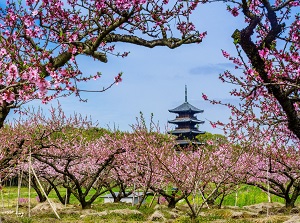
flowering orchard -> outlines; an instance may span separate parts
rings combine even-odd
[[[77,65],[76,56],[81,55],[90,56],[101,62],[107,62],[108,54],[125,57],[127,53],[116,53],[114,44],[119,41],[148,47],[163,46],[174,48],[184,44],[201,42],[205,33],[200,34],[189,21],[189,16],[197,5],[198,1],[177,1],[171,4],[167,1],[63,1],[55,0],[31,1],[27,0],[25,5],[9,1],[0,14],[2,34],[0,39],[1,73],[0,97],[1,151],[0,157],[1,179],[12,175],[29,166],[28,157],[30,153],[33,160],[31,164],[38,176],[50,190],[55,190],[60,201],[66,203],[71,193],[78,200],[83,208],[90,208],[92,203],[103,193],[117,188],[122,192],[120,196],[125,196],[137,189],[146,192],[151,191],[164,197],[170,207],[175,207],[180,200],[185,200],[189,208],[190,216],[194,218],[198,216],[203,206],[215,201],[218,196],[226,196],[239,182],[257,186],[268,192],[284,198],[287,207],[293,207],[297,198],[300,194],[299,169],[300,130],[299,101],[299,78],[300,74],[299,47],[300,21],[298,0],[272,1],[265,0],[247,1],[223,1],[228,3],[228,11],[235,17],[241,16],[245,17],[245,28],[235,31],[232,36],[237,52],[237,56],[230,55],[223,49],[223,55],[235,64],[237,70],[243,70],[242,74],[226,71],[220,77],[222,81],[238,85],[230,93],[241,100],[241,105],[226,104],[232,112],[232,116],[227,124],[217,122],[212,125],[223,127],[227,138],[218,137],[204,140],[207,143],[194,152],[184,151],[179,152],[174,149],[175,142],[172,136],[162,134],[152,126],[148,130],[142,120],[134,125],[132,133],[109,133],[105,132],[97,137],[85,133],[94,128],[92,122],[80,116],[66,117],[61,108],[51,110],[49,117],[45,117],[40,110],[27,112],[20,120],[8,126],[3,126],[3,122],[10,110],[34,99],[41,99],[44,103],[58,96],[73,94],[80,96],[81,89],[76,88],[78,82],[99,78],[100,74],[85,75],[80,72]],[[176,21],[181,38],[174,37],[170,24]],[[65,187],[68,194],[61,194],[57,187]],[[168,191],[169,186],[177,187],[176,192],[172,193]],[[120,73],[114,83],[121,81]],[[211,103],[223,103],[212,100]]]
[[[110,192],[114,195],[115,202],[133,193],[137,190],[146,194],[158,195],[165,200],[170,208],[175,207],[179,201],[184,201],[189,207],[189,215],[193,218],[197,218],[204,206],[217,205],[217,198],[221,205],[225,196],[233,192],[237,185],[244,183],[257,186],[276,195],[285,199],[287,207],[293,207],[297,198],[300,194],[298,185],[299,155],[293,146],[276,139],[282,136],[277,133],[272,135],[272,146],[264,137],[256,143],[248,144],[241,140],[239,145],[233,143],[220,136],[208,136],[204,144],[197,149],[184,150],[180,152],[175,149],[176,142],[173,136],[161,133],[154,125],[147,129],[142,117],[132,128],[132,133],[99,131],[99,135],[95,135],[92,121],[78,115],[67,117],[60,107],[50,109],[50,116],[45,116],[41,110],[27,110],[27,113],[22,115],[19,121],[1,129],[1,135],[11,137],[6,137],[1,145],[1,179],[8,179],[21,173],[28,182],[29,171],[33,169],[48,195],[53,190],[62,204],[68,204],[71,196],[75,197],[83,209],[91,208],[92,204],[103,194]],[[41,193],[41,189],[36,183],[37,179],[31,174],[31,185],[38,195],[40,201],[45,201],[45,194]],[[171,186],[177,190],[170,191]],[[120,194],[114,194],[117,189]]]
[[[131,193],[135,190],[143,191],[145,194],[150,191],[166,198],[170,207],[174,207],[179,200],[185,199],[193,207],[190,195],[201,189],[203,185],[216,180],[220,185],[229,179],[227,172],[231,167],[224,171],[224,166],[220,169],[216,157],[225,158],[224,156],[219,156],[220,152],[212,148],[208,150],[203,149],[196,152],[184,152],[178,153],[175,149],[176,142],[172,136],[163,134],[156,129],[149,130],[140,122],[133,126],[133,133],[104,133],[91,139],[84,133],[94,128],[91,121],[79,116],[66,117],[63,111],[59,107],[51,109],[49,117],[45,117],[41,110],[33,111],[27,111],[18,122],[8,127],[15,137],[6,138],[6,150],[11,152],[14,156],[9,153],[3,155],[1,162],[2,167],[1,178],[6,179],[21,172],[27,176],[30,164],[49,194],[52,189],[56,192],[58,199],[63,203],[68,203],[70,194],[78,200],[83,208],[90,208],[92,203],[102,194],[117,188],[122,192],[119,199]],[[178,192],[176,196],[165,189],[171,186],[178,188]],[[40,201],[45,200],[38,187],[33,186],[39,196]],[[60,187],[64,187],[69,195],[61,192]],[[28,158],[31,153],[32,160],[29,164]],[[25,143],[20,145],[16,139]],[[5,133],[6,128],[0,130]],[[224,149],[221,154],[226,154]],[[31,183],[34,185],[34,178]],[[208,193],[206,188],[204,193]]]
[[[103,89],[91,89],[87,90],[78,88],[78,83],[100,78],[101,73],[89,74],[83,74],[78,67],[77,56],[82,55],[92,57],[96,61],[106,63],[109,55],[121,57],[126,57],[129,52],[118,52],[115,46],[116,43],[120,42],[152,48],[158,46],[166,46],[170,48],[175,48],[184,44],[199,43],[206,34],[195,31],[195,27],[189,20],[189,16],[199,3],[184,1],[164,1],[142,0],[133,1],[95,0],[82,1],[78,0],[31,0],[21,1],[7,0],[6,5],[0,9],[0,29],[1,33],[0,42],[0,127],[4,126],[3,122],[12,108],[16,108],[33,99],[41,99],[44,104],[56,97],[74,94],[80,97],[80,91],[100,92],[109,88],[115,83],[122,81],[121,73],[117,74],[111,85]]]

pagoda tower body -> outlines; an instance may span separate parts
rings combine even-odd
[[[201,110],[188,103],[187,98],[187,88],[185,85],[185,102],[179,106],[173,109],[170,109],[169,112],[178,114],[174,120],[168,121],[168,123],[175,124],[178,126],[173,130],[168,132],[173,135],[177,136],[177,142],[180,147],[184,147],[191,144],[197,145],[201,145],[202,143],[198,141],[195,137],[199,134],[203,134],[206,132],[204,131],[199,131],[196,125],[203,124],[204,122],[205,121],[198,120],[195,114],[199,113],[203,113],[203,110]]]

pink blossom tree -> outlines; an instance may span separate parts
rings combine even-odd
[[[165,171],[159,160],[156,156],[171,161],[173,156],[176,152],[175,148],[176,144],[174,137],[161,133],[157,125],[153,123],[152,117],[148,127],[142,114],[141,117],[137,119],[137,123],[132,125],[132,133],[125,135],[128,145],[128,149],[125,153],[119,154],[115,167],[117,174],[127,186],[130,186],[136,190],[143,191],[144,197],[150,193],[163,196],[167,202],[169,207],[175,207],[176,203],[184,198],[186,194],[175,197],[170,190],[172,186],[171,182],[166,177],[169,173]],[[172,165],[172,162],[168,163],[167,165]]]
[[[84,135],[86,129],[93,127],[93,123],[86,118],[76,115],[67,118],[60,106],[56,109],[52,108],[50,112],[50,117],[46,117],[42,110],[28,110],[22,115],[20,119],[15,121],[14,125],[10,129],[14,137],[7,139],[9,151],[13,151],[14,157],[9,156],[2,162],[6,165],[6,160],[11,160],[8,162],[15,165],[9,166],[13,170],[18,166],[26,171],[29,167],[28,157],[32,157],[31,167],[33,167],[39,178],[51,188],[53,188],[62,202],[65,202],[67,197],[62,196],[59,192],[58,187],[62,185],[75,195],[81,204],[83,208],[89,207],[94,200],[103,192],[101,186],[104,184],[94,183],[98,180],[100,173],[106,174],[106,168],[114,157],[105,153],[114,154],[115,151],[102,148],[109,148],[108,146],[101,144],[102,140],[94,141],[89,141]],[[87,201],[86,198],[93,186],[98,189],[92,197]],[[23,143],[20,145],[17,139]],[[98,149],[104,153],[95,151]],[[37,191],[41,199],[41,194]]]
[[[130,195],[135,196],[136,191],[143,189],[141,185],[143,185],[139,181],[138,177],[138,173],[140,166],[145,164],[142,162],[140,162],[142,155],[142,153],[139,146],[137,146],[137,138],[135,137],[136,133],[134,130],[132,133],[127,132],[119,134],[115,131],[114,135],[117,134],[117,137],[115,137],[115,141],[119,141],[117,142],[124,146],[123,147],[126,151],[117,155],[113,166],[110,172],[109,177],[114,183],[113,184],[109,183],[106,187],[110,192],[114,202],[120,202],[122,198],[128,197]]]
[[[210,181],[206,183],[201,185],[201,192],[205,201],[207,205],[212,206],[218,206],[220,209],[225,197],[235,191],[237,185],[243,182],[246,176],[247,175],[242,173],[241,169],[245,170],[244,169],[245,165],[240,162],[241,157],[244,155],[239,145],[232,144],[231,142],[227,140],[225,136],[217,134],[206,133],[205,135],[199,135],[198,137],[204,144],[203,148],[209,156],[209,162],[213,169],[211,175]],[[220,201],[217,204],[217,198]]]
[[[78,125],[83,120],[81,117],[77,117],[77,122],[75,117],[72,118],[67,121],[63,121],[60,123],[64,123],[60,128],[56,128],[55,131],[51,130],[51,125],[47,124],[46,119],[40,121],[39,127],[43,126],[42,130],[35,128],[35,134],[29,133],[35,136],[30,139],[41,146],[32,151],[32,157],[35,157],[41,154],[45,154],[41,150],[48,150],[49,146],[42,146],[46,143],[52,147],[61,148],[65,156],[66,154],[66,148],[71,145],[78,144],[83,140],[89,142],[99,138],[106,134],[110,134],[108,130],[99,129],[88,125]],[[42,184],[44,190],[47,196],[53,189],[57,197],[62,204],[68,204],[70,199],[71,192],[69,188],[65,190],[61,190],[65,183],[68,183],[69,179],[64,178],[63,175],[54,170],[51,166],[43,162],[41,162],[37,159],[31,159],[31,165],[39,180]],[[33,171],[29,169],[28,159],[24,157],[23,161],[18,163],[20,164],[16,169],[14,166],[14,172],[23,173],[23,181],[28,182],[29,172]],[[31,185],[38,195],[40,203],[46,201],[46,198],[38,184],[35,176],[31,173]],[[33,116],[40,116],[40,113],[34,113]],[[56,155],[52,154],[52,156],[59,158],[56,152]],[[56,114],[52,114],[52,118],[57,115],[58,111]],[[59,110],[60,108],[53,110],[53,112]],[[72,158],[75,159],[81,156],[77,156]],[[29,116],[29,121],[33,121],[32,120]],[[73,119],[73,123],[69,121]],[[21,168],[21,172],[17,170]],[[77,123],[77,127],[74,126]],[[74,150],[71,152],[75,152],[75,148]],[[54,151],[50,149],[49,151]]]
[[[167,151],[164,149],[172,149],[172,147],[164,147],[163,144],[168,144],[173,145],[164,134],[159,133],[156,125],[151,122],[150,127],[146,126],[145,120],[142,114],[141,114],[140,118],[137,118],[137,123],[132,125],[132,133],[123,134],[122,139],[126,141],[126,144],[128,144],[128,148],[126,152],[118,155],[118,159],[114,168],[114,177],[119,176],[118,179],[123,182],[123,184],[127,186],[129,192],[134,193],[135,190],[143,191],[144,197],[140,200],[142,201],[145,197],[148,191],[154,189],[150,186],[154,185],[154,184],[160,188],[164,187],[163,180],[163,176],[157,164],[153,158],[152,154],[158,151]]]
[[[116,155],[125,151],[122,147],[113,146],[116,144],[110,145],[106,138],[103,137],[94,141],[82,144],[75,143],[75,145],[70,145],[70,142],[63,144],[61,148],[60,146],[51,147],[46,150],[33,154],[33,157],[39,161],[46,164],[54,170],[63,180],[63,186],[69,190],[76,198],[80,203],[83,209],[90,208],[92,203],[102,194],[103,194],[109,189],[105,186],[114,183],[109,176],[109,172],[114,164],[114,160]]]
[[[75,0],[40,0],[36,1],[32,0],[20,1],[7,0],[6,5],[0,9],[0,28],[1,32],[0,45],[0,68],[1,72],[0,83],[0,127],[4,126],[3,122],[12,108],[17,108],[34,99],[41,99],[44,104],[56,97],[74,94],[80,97],[80,91],[100,92],[109,88],[115,83],[120,82],[122,73],[117,74],[112,84],[101,90],[97,89],[86,90],[78,87],[79,82],[97,79],[101,76],[100,72],[93,74],[83,74],[78,67],[77,59],[79,55],[89,56],[100,62],[106,63],[109,55],[126,57],[129,52],[116,52],[115,45],[120,42],[152,48],[158,46],[166,46],[172,49],[182,45],[201,42],[205,33],[200,34],[189,20],[189,16],[196,7],[199,2],[136,0],[138,1],[92,0],[87,1]]]
[[[237,56],[230,55],[223,49],[222,54],[235,64],[236,72],[225,71],[220,77],[223,82],[227,82],[237,86],[229,93],[240,100],[239,105],[225,104],[231,110],[232,116],[227,124],[219,122],[215,123],[223,128],[230,141],[240,145],[241,150],[245,151],[241,159],[240,171],[236,170],[241,174],[252,172],[251,182],[265,189],[268,181],[273,188],[269,190],[284,198],[287,206],[293,206],[294,198],[298,196],[297,180],[298,176],[293,171],[298,171],[296,165],[287,163],[289,156],[295,157],[294,151],[299,150],[300,129],[299,106],[299,76],[300,66],[299,45],[299,31],[300,23],[299,10],[300,2],[295,0],[273,1],[264,0],[250,1],[229,1],[224,1],[228,3],[228,9],[234,17],[243,16],[245,20],[245,28],[235,31],[232,36],[237,52]],[[220,101],[210,100],[213,103],[224,104]],[[203,98],[207,100],[207,96],[203,94]],[[268,171],[269,177],[266,176]]]
[[[0,131],[0,137],[1,141],[0,150],[0,170],[1,168],[0,176],[2,180],[6,178],[9,174],[11,168],[18,164],[18,160],[21,159],[26,151],[22,150],[25,146],[26,142],[24,138],[19,136],[23,135],[23,130],[20,126],[18,127],[16,126],[12,127],[5,125]]]
[[[251,135],[257,139],[247,138],[251,140],[241,140],[240,142],[244,150],[238,163],[239,166],[244,167],[240,169],[237,167],[237,172],[244,176],[244,182],[250,185],[256,186],[268,193],[273,194],[284,199],[287,208],[293,208],[297,199],[300,195],[300,191],[299,158],[300,160],[298,138],[289,131],[287,133],[283,130],[275,132],[272,128],[262,130],[258,128],[252,130],[257,132]],[[256,135],[260,134],[260,138],[258,141]],[[291,133],[294,138],[290,137]]]
[[[146,191],[151,190],[155,193],[163,197],[169,208],[174,208],[179,201],[185,199],[188,203],[191,211],[190,214],[194,218],[198,215],[202,207],[209,198],[223,185],[233,183],[236,179],[232,176],[233,169],[235,169],[235,163],[238,158],[238,154],[230,144],[223,137],[219,136],[220,140],[216,139],[196,149],[195,147],[181,151],[176,150],[176,142],[173,136],[162,134],[156,125],[152,124],[148,128],[142,116],[138,123],[132,126],[134,131],[131,144],[133,158],[129,158],[128,153],[123,153],[119,156],[126,156],[119,167],[121,173],[125,173],[125,178],[130,176],[129,181],[135,180],[134,184]],[[205,200],[200,208],[195,208],[195,204],[192,200],[193,197],[200,197]],[[216,182],[215,187],[208,187],[212,182]]]
[[[37,198],[38,202],[44,202],[47,200],[46,196],[48,196],[53,189],[56,193],[57,197],[63,204],[67,203],[65,197],[61,195],[61,191],[57,191],[59,187],[62,187],[62,181],[59,177],[49,166],[35,160],[31,160],[31,166],[29,167],[28,159],[24,159],[19,165],[10,170],[15,174],[11,177],[18,179],[19,183],[26,186],[31,186],[37,194]],[[38,178],[38,180],[35,176],[32,172],[32,167],[36,174]],[[38,181],[39,181],[42,186],[42,189],[39,185]]]
[[[291,0],[273,2],[268,0],[248,1],[223,1],[229,3],[228,10],[235,16],[244,16],[246,27],[235,31],[232,36],[237,52],[236,57],[229,54],[224,50],[222,51],[224,56],[234,63],[237,70],[243,69],[243,73],[231,72],[227,71],[219,77],[222,81],[231,83],[239,86],[231,91],[231,95],[238,97],[243,102],[237,107],[231,104],[226,104],[232,111],[233,118],[231,127],[234,133],[234,128],[241,128],[248,122],[256,121],[256,124],[264,125],[285,126],[300,139],[299,98],[299,86],[298,82],[300,69],[299,64],[299,35],[300,19],[298,11],[300,5],[299,1]],[[213,101],[213,103],[221,103],[219,102]],[[206,95],[203,95],[206,100]]]

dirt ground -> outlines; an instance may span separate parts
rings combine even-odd
[[[16,215],[16,209],[8,209],[0,211],[0,223],[34,223],[38,222],[49,223],[63,222],[88,223],[108,223],[112,222],[116,223],[121,222],[164,222],[185,223],[190,222],[188,215],[187,217],[188,208],[184,206],[180,206],[175,209],[170,210],[166,206],[158,205],[151,209],[148,213],[138,210],[132,209],[132,206],[122,207],[116,205],[116,209],[112,209],[112,205],[109,209],[98,210],[94,209],[82,210],[77,206],[67,206],[57,203],[52,203],[52,207],[47,203],[40,203],[31,209],[30,213],[31,217],[28,217],[28,207],[20,207],[18,215]],[[281,203],[262,203],[257,205],[246,206],[242,208],[229,206],[221,209],[216,209],[212,208],[208,209],[203,209],[200,213],[197,222],[230,223],[242,222],[245,223],[300,223],[300,208],[298,207],[288,210]]]

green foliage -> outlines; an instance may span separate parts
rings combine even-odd
[[[208,216],[200,216],[195,219],[191,220],[192,219],[188,216],[182,216],[178,218],[173,222],[176,223],[197,223],[212,222],[219,219],[223,219],[217,215],[210,215]]]
[[[112,134],[112,132],[106,129],[102,128],[92,127],[93,128],[85,129],[82,131],[83,137],[87,139],[87,141],[89,141],[102,137],[100,136],[104,136],[106,134]]]
[[[24,218],[20,218],[20,222],[25,223],[32,223],[32,219],[28,217],[22,217]]]
[[[152,214],[153,214],[154,211],[153,208],[150,208],[147,203],[143,205],[141,205],[141,208],[140,206],[139,211],[143,213],[144,215],[149,216]]]
[[[196,136],[196,139],[201,142],[205,143],[209,140],[216,142],[227,142],[227,140],[225,136],[220,134],[214,134],[207,132],[204,134],[200,134]]]
[[[174,223],[190,223],[191,221],[190,217],[186,216],[181,216],[175,220]]]
[[[241,185],[238,190],[237,205],[237,206],[241,207],[245,206],[264,202],[268,202],[268,198],[267,193],[261,190],[260,188],[252,186],[246,185]],[[224,206],[234,206],[236,197],[236,193],[232,193],[228,195],[227,195],[223,203]],[[277,202],[284,203],[284,199],[271,194],[271,198],[272,202]],[[296,203],[299,203],[299,199],[298,202]],[[218,203],[218,198],[217,201]]]
[[[79,128],[65,127],[65,128],[60,131],[59,131],[52,133],[51,138],[53,139],[62,138],[66,140],[72,140],[73,137],[77,135],[79,137],[81,137],[87,141],[91,141],[101,137],[102,136],[103,136],[106,134],[112,134],[112,132],[106,129],[102,128],[92,127],[87,129]]]

